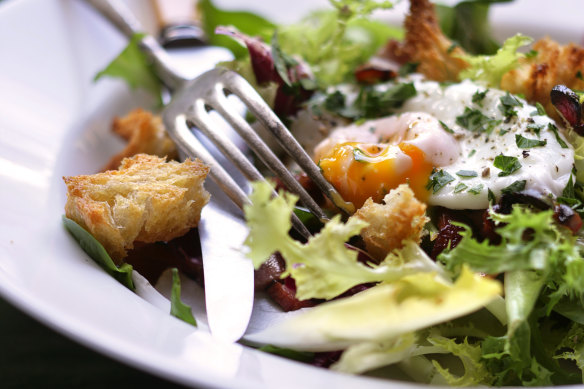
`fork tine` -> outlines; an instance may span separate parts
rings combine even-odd
[[[259,120],[268,128],[283,148],[298,164],[321,190],[332,202],[336,206],[342,211],[349,215],[355,212],[353,204],[345,201],[335,188],[327,181],[321,173],[320,168],[315,164],[307,153],[284,125],[274,112],[270,109],[261,97],[252,86],[247,83],[240,75],[232,71],[217,68],[213,76],[223,81],[228,91],[239,97],[255,116]],[[205,76],[211,76],[210,72],[205,74]]]
[[[244,206],[251,203],[247,195],[220,164],[207,150],[200,142],[193,133],[187,124],[187,118],[185,114],[173,117],[165,112],[164,117],[165,126],[171,137],[177,144],[182,151],[188,155],[198,157],[211,168],[209,174],[211,178],[228,196],[239,208],[243,210]],[[223,150],[221,142],[216,143],[220,149],[242,172],[249,179],[260,180],[264,180],[264,178],[242,153],[230,141],[226,141],[227,149]],[[291,220],[293,226],[304,238],[308,239],[311,235],[306,227],[294,213]],[[208,128],[208,123],[201,118],[197,118],[196,125],[200,128]],[[214,132],[208,131],[209,133],[214,134]],[[208,115],[205,110],[205,115]]]
[[[187,124],[186,115],[179,115],[169,122],[165,121],[165,126],[172,138],[182,151],[189,156],[195,156],[211,167],[209,175],[238,207],[243,209],[243,206],[250,203],[248,196],[225,170],[221,165],[207,150],[200,142],[191,131]]]
[[[256,181],[259,180],[266,180],[263,176],[239,149],[237,148],[233,142],[220,132],[212,129],[217,125],[211,119],[205,107],[206,103],[198,99],[187,113],[186,118],[189,120],[215,144],[219,149],[244,175],[247,179]],[[301,235],[307,239],[312,235],[296,215],[292,215],[292,223],[294,227]],[[201,144],[189,130],[190,137],[182,140],[188,140],[193,137],[197,143]],[[246,195],[246,204],[249,204],[249,200]],[[228,175],[230,181],[234,180]],[[273,195],[278,195],[274,190]],[[220,170],[224,171],[222,166]]]
[[[239,115],[235,115],[225,108],[228,103],[223,91],[222,84],[216,85],[216,93],[207,103],[212,107],[240,134],[247,144],[252,150],[273,173],[281,179],[288,188],[299,196],[302,203],[323,222],[328,221],[328,217],[321,208],[294,177],[282,162],[270,149],[259,136],[243,118]]]

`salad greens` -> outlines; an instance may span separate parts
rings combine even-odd
[[[468,78],[479,81],[485,82],[487,86],[498,88],[500,84],[501,79],[506,72],[513,69],[517,66],[519,58],[525,57],[525,54],[516,51],[521,47],[530,44],[533,40],[525,35],[518,34],[506,40],[501,48],[497,50],[496,54],[492,55],[466,55],[462,57],[465,61],[469,63],[470,67],[461,71],[458,77],[462,80]]]
[[[378,265],[365,264],[357,260],[358,251],[347,248],[344,243],[351,237],[357,235],[367,224],[360,219],[352,218],[346,223],[340,222],[340,214],[324,225],[322,230],[305,244],[300,243],[289,236],[291,225],[290,218],[298,197],[285,192],[280,196],[271,198],[273,188],[268,182],[257,182],[252,185],[254,189],[250,197],[252,205],[245,207],[245,213],[250,232],[245,244],[249,249],[248,255],[252,260],[256,269],[274,252],[279,251],[286,262],[286,271],[283,276],[290,275],[295,279],[297,289],[296,296],[301,300],[316,298],[332,299],[354,286],[369,282],[394,281],[411,274],[423,272],[435,272],[440,270],[415,242],[407,242],[402,249],[392,253]]]
[[[462,1],[453,6],[448,6],[440,4],[436,4],[436,10],[439,18],[441,30],[450,38],[468,52],[475,55],[482,54],[493,54],[499,49],[500,45],[492,36],[488,19],[490,4],[497,3],[509,2],[513,0],[471,0],[469,1]]]
[[[181,285],[179,273],[177,268],[172,268],[172,277],[171,300],[171,309],[170,314],[196,327],[197,323],[193,315],[192,314],[191,307],[183,303],[181,299]]]
[[[135,34],[130,40],[126,48],[104,69],[95,75],[94,82],[106,76],[123,79],[131,88],[142,88],[149,92],[158,99],[158,104],[162,106],[162,100],[161,96],[162,90],[162,85],[153,68],[153,66],[147,57],[139,47],[141,40],[145,34]]]
[[[584,262],[581,238],[555,223],[553,210],[535,212],[526,206],[514,206],[508,215],[490,209],[488,216],[496,229],[496,239],[477,240],[470,225],[452,222],[461,238],[457,245],[450,243],[434,262],[416,242],[408,241],[377,263],[364,261],[347,242],[368,225],[355,217],[343,222],[338,214],[304,244],[291,238],[291,214],[307,215],[295,205],[298,198],[285,192],[272,198],[273,188],[268,182],[253,183],[252,203],[244,208],[250,231],[245,243],[256,270],[275,252],[280,252],[287,268],[280,277],[293,279],[298,300],[321,299],[330,300],[265,330],[283,341],[277,346],[264,346],[261,350],[301,361],[310,361],[316,352],[345,350],[330,369],[351,373],[363,373],[392,364],[420,382],[461,386],[478,385],[552,385],[584,382]],[[282,97],[283,93],[321,104],[321,108],[343,119],[357,120],[387,116],[417,92],[412,82],[402,80],[382,90],[361,84],[357,98],[351,101],[337,85],[355,81],[354,70],[369,59],[391,38],[401,38],[404,32],[368,18],[372,10],[392,8],[391,1],[330,0],[333,10],[313,12],[295,25],[279,26],[250,12],[228,11],[216,7],[211,0],[198,2],[204,28],[211,44],[230,48],[236,60],[222,65],[241,73],[270,104]],[[461,58],[470,65],[458,75],[461,80],[469,78],[498,89],[503,75],[518,65],[520,59],[527,56],[517,51],[533,40],[520,34],[506,40],[501,47],[492,39],[487,21],[489,5],[507,0],[468,0],[451,7],[437,6],[442,31],[469,53]],[[95,79],[105,76],[122,77],[133,87],[142,87],[160,96],[161,87],[146,57],[139,50],[140,35],[135,35],[126,49]],[[64,224],[92,258],[131,289],[131,265],[115,266],[101,245],[78,225],[65,217]],[[576,168],[557,204],[565,204],[584,216],[584,138],[569,133],[568,139],[576,148]],[[490,134],[499,122],[474,108],[482,106],[487,90],[474,94],[471,106],[456,118],[456,123],[472,132]],[[172,314],[196,326],[189,307],[180,301],[180,279],[173,269]],[[254,45],[269,54],[269,77],[259,83],[249,54]],[[523,167],[518,158],[501,154],[492,161],[501,176],[509,176]],[[433,170],[427,188],[435,193],[456,179],[443,170]],[[499,107],[508,120],[515,116],[522,102],[508,93],[500,101]],[[516,147],[523,149],[546,146],[546,141],[515,136]],[[523,191],[527,181],[519,179],[503,189],[503,195]],[[460,181],[454,190],[480,194],[484,186],[471,187]],[[461,170],[456,173],[461,181],[477,177],[477,171]],[[367,289],[348,298],[336,298],[360,284]],[[419,65],[414,63],[403,65],[399,75],[405,76]],[[549,124],[563,148],[569,147],[559,136],[557,127]],[[215,34],[216,29],[246,42],[247,48],[229,36]],[[487,188],[491,207],[496,201],[494,194]],[[534,115],[546,115],[540,104]],[[541,128],[534,123],[533,131],[538,138]],[[442,128],[449,133],[454,131],[441,121]]]
[[[129,264],[125,263],[117,267],[101,243],[96,239],[86,230],[74,221],[64,216],[63,217],[63,223],[65,227],[78,243],[85,252],[101,267],[109,274],[129,289],[133,291],[135,288],[132,278],[132,273],[133,267]]]

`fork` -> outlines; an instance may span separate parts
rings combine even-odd
[[[266,179],[243,153],[225,134],[216,130],[217,124],[209,114],[212,109],[223,117],[227,123],[233,127],[259,159],[278,177],[288,189],[298,195],[301,203],[321,221],[326,223],[328,216],[248,123],[238,112],[234,112],[227,99],[227,95],[231,94],[237,96],[260,123],[268,129],[282,147],[335,206],[346,215],[355,212],[351,203],[345,202],[338,192],[323,176],[319,168],[257,92],[245,79],[235,72],[221,68],[215,68],[191,80],[182,77],[173,67],[169,56],[152,36],[145,35],[140,42],[141,48],[152,61],[158,75],[165,85],[173,92],[170,103],[163,110],[162,117],[167,132],[182,152],[188,156],[198,158],[210,166],[210,177],[241,210],[250,202],[248,196],[194,134],[193,129],[198,130],[214,143],[221,152],[251,181]],[[140,25],[130,12],[119,3],[108,0],[86,0],[128,37],[140,32]],[[292,226],[306,239],[312,235],[297,216],[292,214]]]

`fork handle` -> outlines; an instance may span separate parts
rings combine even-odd
[[[145,33],[143,27],[130,10],[121,1],[103,0],[87,0],[85,1],[109,21],[121,32],[128,38],[138,33],[145,34],[140,42],[141,49],[149,58],[153,63],[156,69],[156,73],[167,87],[173,91],[185,83],[188,79],[179,74],[173,66],[170,58],[162,46],[157,41],[154,37]]]

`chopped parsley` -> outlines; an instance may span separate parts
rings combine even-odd
[[[338,90],[326,96],[323,106],[327,110],[346,118],[353,119],[359,119],[376,118],[390,115],[397,108],[401,107],[406,100],[416,95],[417,92],[413,83],[400,83],[392,86],[385,91],[381,91],[372,86],[363,86],[353,104],[347,106],[347,100],[344,94]]]
[[[545,109],[541,104],[542,103],[537,102],[536,105],[536,111],[533,112],[529,115],[534,116],[545,116],[547,115]]]
[[[371,158],[371,156],[370,156],[362,150],[358,148],[354,148],[353,151],[353,156],[355,161],[363,163],[369,163]]]
[[[487,89],[481,92],[477,90],[473,95],[472,98],[472,102],[482,107],[482,102],[486,96],[489,90]]]
[[[526,184],[526,180],[520,180],[514,182],[510,185],[506,187],[501,190],[502,194],[509,194],[519,192],[525,189]]]
[[[496,157],[494,161],[494,166],[502,171],[497,175],[500,177],[507,176],[513,173],[521,168],[522,166],[517,157],[506,156],[501,154]]]
[[[534,123],[530,123],[527,125],[527,129],[534,132],[539,138],[539,136],[541,131],[544,127],[545,126]]]
[[[399,76],[404,77],[412,73],[416,73],[419,63],[415,62],[407,62],[398,69]]]
[[[426,186],[426,190],[432,190],[433,193],[436,193],[445,186],[456,179],[448,173],[443,170],[436,170],[431,173],[429,180]]]
[[[463,191],[469,187],[465,184],[461,182],[460,182],[455,186],[454,193],[459,193]]]
[[[460,170],[455,174],[457,175],[464,178],[468,178],[477,177],[478,175],[479,174],[475,171],[471,170]]]
[[[469,158],[473,156],[476,152],[476,149],[474,149],[470,151],[468,155]]]
[[[568,148],[568,146],[562,138],[560,137],[558,129],[553,123],[549,123],[548,125],[548,129],[553,132],[557,141],[563,149],[564,148]]]
[[[481,193],[483,189],[483,185],[481,184],[479,184],[469,189],[468,192],[472,194],[477,195]]]
[[[493,130],[500,122],[500,121],[494,119],[486,116],[480,111],[466,107],[462,115],[456,117],[456,123],[461,126],[472,132],[482,133],[485,132],[489,135]]]
[[[494,204],[496,201],[496,197],[495,195],[489,187],[488,192],[488,199],[489,203]]]
[[[439,122],[443,129],[447,132],[453,134],[454,132],[453,130],[446,125],[443,121],[439,120]]]
[[[536,147],[541,147],[546,145],[547,144],[547,140],[531,139],[526,138],[519,134],[516,134],[515,137],[516,144],[518,148],[525,149]]]
[[[523,105],[518,99],[507,92],[506,95],[500,98],[500,102],[499,109],[507,119],[509,119],[517,115],[516,107],[522,107]]]

